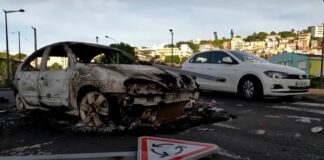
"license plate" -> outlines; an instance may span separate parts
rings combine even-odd
[[[307,83],[305,82],[296,82],[296,87],[306,87],[307,85]]]

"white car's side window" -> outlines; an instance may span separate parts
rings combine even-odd
[[[211,52],[204,52],[206,53],[202,53],[198,54],[192,58],[189,62],[192,63],[212,63],[212,56]]]
[[[222,64],[223,63],[223,59],[227,57],[230,58],[231,58],[228,54],[223,52],[218,51],[214,51],[216,52],[213,52],[213,63],[216,64]]]

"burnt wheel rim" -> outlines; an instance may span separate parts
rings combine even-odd
[[[22,100],[19,94],[17,94],[16,97],[16,107],[18,111],[20,111],[24,110],[24,105]]]
[[[105,120],[107,119],[109,112],[109,107],[108,102],[105,96],[98,92],[94,91],[86,94],[82,99],[79,107],[80,115],[82,122],[87,125],[93,127],[91,126],[96,126],[98,127],[103,125]]]
[[[255,87],[252,81],[248,80],[246,80],[243,85],[243,93],[246,98],[252,98],[254,96],[255,88]]]

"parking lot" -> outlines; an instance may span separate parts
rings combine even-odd
[[[41,116],[37,113],[29,114],[17,114],[14,110],[10,109],[14,98],[9,98],[10,102],[1,104],[1,125],[0,132],[1,136],[0,141],[0,156],[16,155],[45,154],[55,154],[109,152],[137,151],[137,137],[144,135],[203,142],[216,144],[221,148],[218,154],[220,155],[219,159],[324,159],[323,146],[324,141],[323,132],[316,133],[312,133],[311,129],[318,126],[323,126],[324,104],[299,97],[293,99],[277,98],[266,98],[262,100],[252,101],[244,100],[239,95],[216,92],[203,92],[200,99],[207,102],[214,100],[219,104],[219,107],[224,109],[234,118],[224,121],[216,122],[209,124],[203,124],[187,127],[180,126],[161,130],[142,129],[122,132],[104,133],[83,132],[64,127],[67,120],[64,116],[57,116],[58,120],[55,123],[51,121],[56,116]],[[12,95],[9,90],[5,95]],[[50,121],[46,120],[48,117]]]

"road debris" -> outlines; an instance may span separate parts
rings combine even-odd
[[[301,135],[300,133],[296,133],[294,136],[294,138],[298,138],[302,136]]]
[[[251,133],[259,135],[263,135],[268,131],[264,130],[253,130]]]
[[[320,133],[323,129],[323,127],[319,126],[315,127],[314,126],[311,130],[312,133]]]

